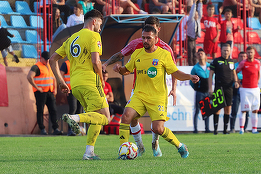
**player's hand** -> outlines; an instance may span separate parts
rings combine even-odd
[[[238,82],[235,82],[235,88],[239,88],[240,87]]]
[[[58,95],[57,94],[57,90],[54,90],[53,93],[54,96]]]
[[[59,87],[63,94],[64,93],[70,93],[70,89],[69,88],[65,83],[61,83],[60,85],[59,83]]]
[[[222,14],[224,7],[222,5],[219,9],[219,14]]]
[[[200,79],[197,75],[191,75],[191,80],[193,83],[197,83]]]
[[[114,71],[119,73],[120,71],[120,67],[122,67],[118,64],[115,64],[113,68]]]
[[[212,89],[208,89],[210,90],[208,91],[210,98],[213,94],[213,93]]]
[[[172,95],[173,97],[173,106],[176,106],[176,100],[177,96],[176,95],[176,91],[175,90],[171,90],[168,96],[168,97]]]
[[[102,71],[105,72],[107,65],[103,64],[102,67]]]

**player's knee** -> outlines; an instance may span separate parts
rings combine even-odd
[[[162,135],[164,131],[164,125],[163,127],[161,126],[153,126],[153,130],[152,131],[157,134]]]

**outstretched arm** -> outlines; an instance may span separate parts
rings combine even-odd
[[[179,80],[183,81],[187,80],[191,80],[193,83],[197,83],[199,81],[199,77],[197,75],[193,75],[187,74],[179,70],[175,71],[177,72],[172,73],[173,76]]]
[[[124,58],[124,55],[120,52],[119,52],[115,54],[106,61],[102,66],[103,71],[105,71],[105,70],[107,66],[112,64],[122,59],[123,56]]]

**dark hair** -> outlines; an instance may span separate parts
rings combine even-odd
[[[207,9],[212,8],[216,7],[212,4],[208,4]]]
[[[228,8],[224,10],[224,13],[228,12],[232,13],[232,10]]]
[[[95,9],[92,10],[88,12],[84,15],[84,20],[88,20],[90,18],[101,18],[99,19],[103,20],[103,16],[100,11],[99,11]]]
[[[238,56],[242,54],[246,54],[246,52],[240,52],[238,55]]]
[[[109,72],[106,70],[101,72],[104,74],[107,74]]]
[[[222,44],[221,50],[223,47],[230,47],[231,48],[230,44],[226,43]]]
[[[74,7],[79,8],[81,11],[83,9],[81,4],[77,3],[77,5],[76,3]]]
[[[200,49],[199,47],[198,52],[204,52],[204,51],[201,47]]]
[[[254,46],[248,46],[246,50],[251,50],[251,49],[255,50]]]
[[[145,21],[145,25],[149,24],[152,25],[156,24],[157,27],[161,26],[160,25],[160,21],[157,17],[153,16],[148,17]]]
[[[50,59],[49,58],[49,52],[45,51],[44,50],[41,54],[41,58],[42,57],[46,60]]]
[[[145,25],[142,30],[144,32],[151,32],[156,35],[157,33],[156,29],[153,27],[149,25]]]

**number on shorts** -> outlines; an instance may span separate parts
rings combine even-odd
[[[72,42],[70,46],[70,52],[73,57],[78,57],[81,51],[81,48],[79,44],[74,44],[79,37],[78,35]]]
[[[160,111],[164,111],[164,106],[158,105],[158,110]]]

